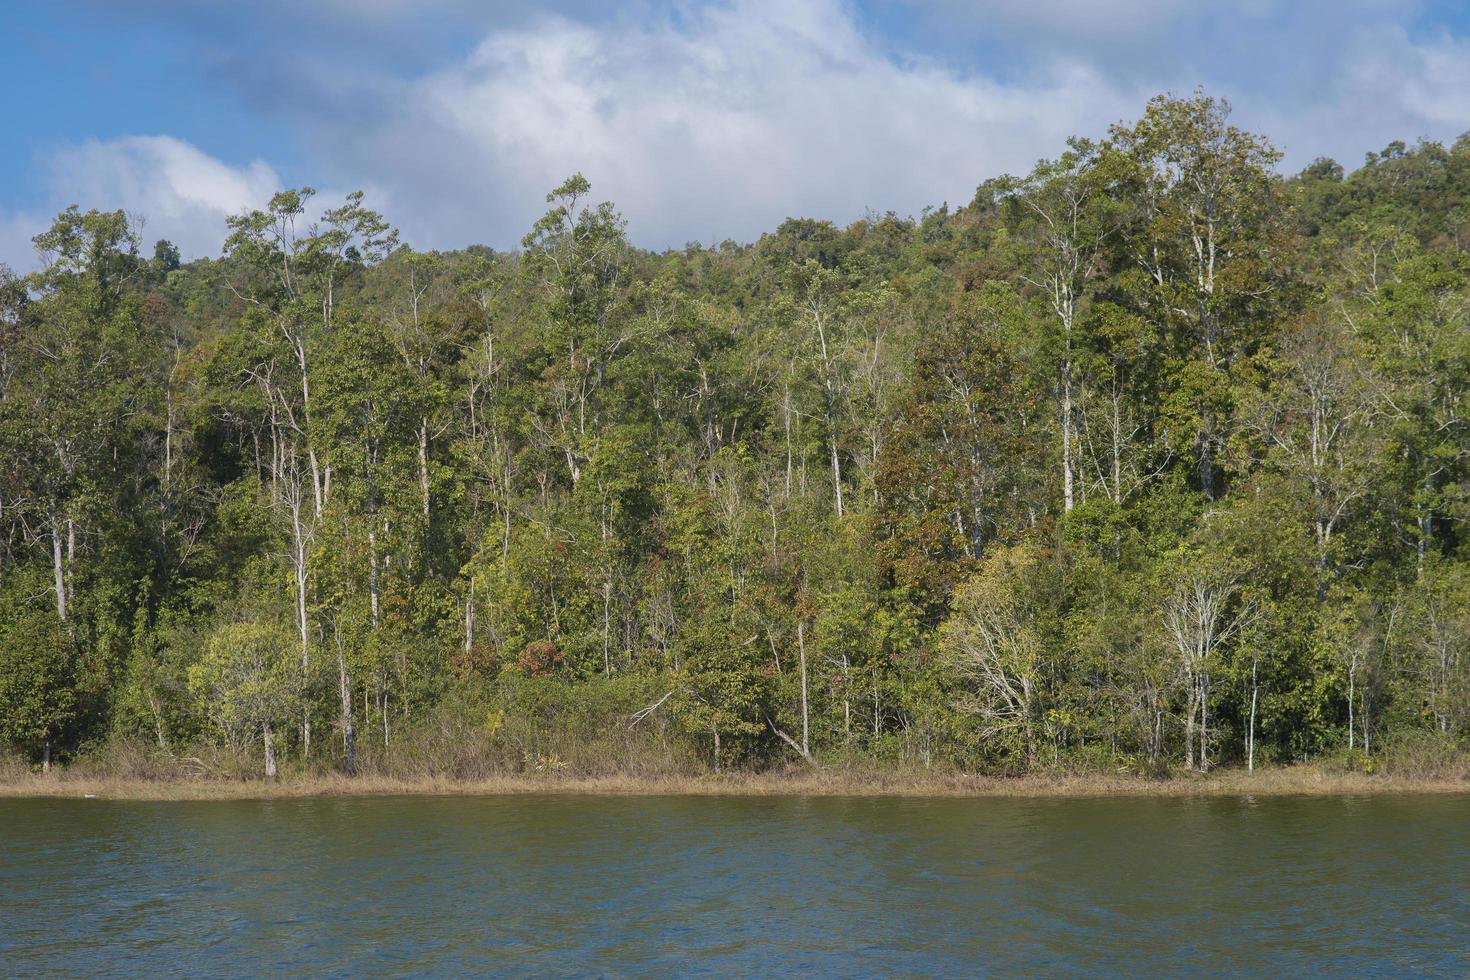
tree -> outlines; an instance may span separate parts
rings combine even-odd
[[[1470,720],[1470,654],[1467,650],[1467,639],[1470,635],[1470,577],[1462,566],[1437,563],[1428,566],[1423,577],[1410,592],[1407,612],[1409,620],[1399,642],[1405,643],[1404,673],[1421,708],[1422,715],[1440,735],[1456,736],[1464,732]]]
[[[293,662],[291,636],[279,627],[268,623],[243,622],[223,625],[210,638],[203,658],[188,671],[191,692],[223,735],[239,750],[258,733],[263,742],[265,777],[274,779],[278,771],[273,731],[299,708],[300,678]]]
[[[1470,386],[1470,293],[1466,293],[1464,261],[1432,254],[1406,258],[1387,270],[1375,303],[1360,315],[1361,329],[1370,343],[1376,397],[1384,423],[1382,467],[1398,489],[1384,503],[1421,570],[1444,542],[1445,520],[1465,504],[1459,486],[1470,451],[1470,408],[1465,395]]]
[[[116,477],[117,449],[128,440],[120,430],[140,409],[149,389],[131,369],[147,352],[136,307],[129,303],[123,287],[136,272],[137,238],[122,212],[81,212],[73,207],[59,215],[49,230],[35,237],[35,246],[47,265],[28,279],[27,286],[41,298],[26,305],[25,330],[8,359],[13,372],[1,410],[28,434],[28,446],[20,458],[29,494],[50,544],[53,592],[58,619],[69,621],[76,605],[72,593],[81,512],[91,491]]]
[[[1228,124],[1230,104],[1197,91],[1190,99],[1156,96],[1136,125],[1113,127],[1106,152],[1118,188],[1130,200],[1132,226],[1121,239],[1132,271],[1126,286],[1137,308],[1175,340],[1174,394],[1164,408],[1181,430],[1193,437],[1200,488],[1210,500],[1219,495],[1218,457],[1227,439],[1231,410],[1230,371],[1238,359],[1254,349],[1262,325],[1270,320],[1270,302],[1279,290],[1274,262],[1280,236],[1273,222],[1278,200],[1271,172],[1280,155],[1268,141]]]
[[[62,620],[48,611],[24,610],[0,624],[0,740],[33,755],[40,755],[44,772],[51,769],[54,743],[75,718],[76,700],[73,688],[70,644]]]
[[[1116,219],[1109,214],[1104,174],[1098,163],[1100,148],[1087,140],[1072,139],[1068,151],[1056,161],[1042,161],[1023,182],[1019,182],[1010,202],[1025,248],[1021,278],[1038,291],[1056,324],[1056,403],[1059,423],[1061,482],[1064,513],[1075,506],[1079,450],[1077,444],[1079,318],[1086,302],[1089,283],[1103,275],[1107,238]]]
[[[1240,586],[1226,573],[1212,567],[1198,555],[1182,555],[1164,594],[1161,615],[1166,637],[1174,649],[1186,698],[1186,766],[1206,772],[1209,767],[1209,710],[1212,676],[1220,667],[1221,651],[1251,623],[1256,613],[1254,604],[1241,594]]]
[[[1267,445],[1268,459],[1301,485],[1309,496],[1312,527],[1318,552],[1319,596],[1326,592],[1334,536],[1350,507],[1367,493],[1374,476],[1376,430],[1373,425],[1378,409],[1376,386],[1354,338],[1340,321],[1316,315],[1284,336],[1280,364],[1267,389],[1243,409],[1249,414],[1254,410],[1253,426]]]
[[[539,282],[544,301],[545,331],[541,395],[534,419],[544,439],[564,457],[570,483],[577,483],[587,460],[592,433],[599,421],[599,393],[608,379],[611,362],[630,345],[632,338],[621,315],[622,286],[627,262],[624,222],[607,201],[592,208],[582,204],[592,185],[578,173],[547,195],[547,203],[554,205],[523,239],[526,268]]]
[[[341,207],[326,210],[319,224],[298,227],[316,190],[309,187],[274,194],[266,208],[230,217],[226,252],[253,275],[243,286],[231,290],[272,326],[286,349],[284,360],[271,351],[244,370],[261,390],[269,409],[272,452],[271,484],[279,511],[288,518],[291,563],[295,581],[300,667],[303,677],[309,672],[312,630],[309,614],[310,552],[332,489],[333,461],[313,422],[313,381],[318,355],[334,332],[340,290],[351,275],[392,252],[398,236],[379,214],[364,207],[362,191],[350,193]],[[302,754],[310,754],[311,722],[309,711],[302,719]]]
[[[1004,530],[1034,522],[1038,508],[1029,491],[1038,456],[1034,425],[1037,401],[1019,382],[1019,367],[1002,343],[1001,320],[1013,309],[1006,294],[990,293],[959,309],[931,336],[920,336],[913,375],[895,421],[896,431],[879,463],[877,484],[881,502],[879,531],[899,582],[916,590],[932,616],[945,607],[956,584],[981,559],[986,545]]]
[[[1047,672],[1048,645],[1046,623],[1047,557],[1033,544],[997,549],[957,595],[954,614],[942,631],[944,647],[966,687],[965,710],[979,719],[982,740],[1016,743],[1029,767],[1037,762],[1037,735],[1045,705],[1044,677]]]
[[[166,239],[160,239],[155,244],[153,262],[158,271],[164,274],[177,270],[181,264],[181,255],[178,247]]]
[[[326,205],[303,187],[230,219],[223,256],[185,261],[166,241],[146,253],[122,212],[67,209],[36,241],[44,268],[23,278],[0,270],[0,623],[12,720],[42,718],[5,740],[38,759],[134,737],[182,763],[217,745],[361,771],[411,758],[446,773],[548,766],[546,738],[581,771],[651,765],[764,768],[838,761],[1145,771],[1315,757],[1348,741],[1394,765],[1399,733],[1422,731],[1456,752],[1467,733],[1466,581],[1470,510],[1470,141],[1389,145],[1352,173],[1328,160],[1283,177],[1269,141],[1233,126],[1225,102],[1202,93],[1160,97],[1098,144],[1074,139],[1024,177],[987,180],[966,205],[834,223],[793,218],[756,242],[649,251],[630,244],[622,217],[577,174],[558,186],[519,250],[412,251],[358,193]]]

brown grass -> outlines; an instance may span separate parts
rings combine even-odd
[[[1208,775],[1156,779],[1119,775],[1035,775],[1009,778],[958,774],[870,772],[847,770],[805,770],[780,773],[685,776],[508,776],[469,780],[328,775],[287,777],[275,782],[197,777],[145,779],[56,771],[48,775],[8,772],[0,779],[0,797],[88,797],[137,800],[202,800],[331,797],[390,795],[457,796],[535,794],[743,796],[781,796],[1032,797],[1041,798],[1315,796],[1470,793],[1470,781],[1462,777],[1416,777],[1354,773],[1305,765],[1250,772],[1224,769]]]

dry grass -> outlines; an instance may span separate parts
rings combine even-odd
[[[0,797],[88,797],[137,800],[211,800],[399,795],[454,796],[537,794],[747,796],[783,796],[1034,797],[1038,798],[1307,796],[1470,793],[1470,781],[1462,777],[1423,778],[1343,772],[1309,765],[1248,772],[1224,769],[1208,776],[1184,776],[1161,780],[1119,775],[993,777],[956,774],[863,772],[848,770],[791,771],[786,773],[685,776],[508,776],[469,780],[441,778],[403,779],[368,776],[354,778],[338,775],[288,777],[276,782],[207,778],[140,779],[58,771],[48,775],[8,773],[0,781]]]

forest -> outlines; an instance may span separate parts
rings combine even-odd
[[[1470,133],[1452,145],[1393,143],[1350,170],[1326,158],[1287,175],[1270,140],[1232,125],[1228,103],[1202,92],[1159,97],[1098,140],[1074,138],[1024,176],[985,179],[969,202],[836,224],[793,217],[757,240],[652,251],[630,245],[625,219],[579,174],[558,186],[517,250],[414,251],[365,197],[287,190],[228,220],[219,256],[186,262],[167,240],[147,247],[131,215],[69,208],[36,241],[36,272],[0,271],[0,750],[35,768],[112,755],[138,766],[253,776],[293,773],[690,773],[858,766],[1006,774],[1054,770],[1161,774],[1332,759],[1368,772],[1395,756],[1459,758],[1470,729]]]

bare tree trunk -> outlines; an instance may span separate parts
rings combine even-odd
[[[1208,674],[1201,673],[1200,705],[1199,754],[1200,772],[1208,772],[1208,718],[1207,707],[1209,692]]]
[[[851,735],[850,665],[848,656],[844,653],[842,659],[842,664],[844,691],[844,732],[845,742],[851,743]]]
[[[468,592],[465,603],[464,636],[464,651],[466,655],[470,654],[473,648],[473,643],[475,619],[474,590],[474,577],[470,576],[468,586]]]
[[[154,716],[157,745],[166,752],[169,748],[169,744],[166,736],[163,713],[156,697],[149,695],[149,706]]]
[[[347,775],[356,775],[355,758],[355,722],[351,700],[352,685],[345,654],[345,648],[339,632],[336,637],[337,655],[339,670],[339,690],[342,718],[342,727],[344,747],[344,767]]]
[[[277,775],[277,762],[273,742],[272,731],[269,721],[262,723],[262,730],[265,758],[265,774],[267,779],[275,779]]]
[[[611,580],[605,578],[603,585],[603,647],[605,676],[611,676],[610,649],[610,612]]]
[[[1062,472],[1064,513],[1068,513],[1074,508],[1074,467],[1072,457],[1073,435],[1072,431],[1073,419],[1073,369],[1070,353],[1063,360],[1062,368],[1061,417],[1062,441]]]
[[[171,490],[171,476],[173,464],[174,401],[173,396],[173,384],[174,372],[171,372],[168,385],[166,387],[166,403],[165,422],[164,463],[163,486],[165,491]],[[179,351],[176,346],[174,371],[177,371]]]
[[[376,516],[369,518],[368,536],[369,550],[369,575],[370,613],[371,625],[374,630],[378,627],[380,615],[379,578],[375,526]]]
[[[42,769],[44,773],[49,774],[52,768],[51,761],[51,740],[48,738],[44,740],[43,747]]]
[[[1110,468],[1112,487],[1112,497],[1115,504],[1121,505],[1123,501],[1121,486],[1123,439],[1121,411],[1121,400],[1115,385],[1111,399],[1110,437],[1111,453]]]
[[[1363,748],[1365,755],[1370,754],[1370,730],[1367,692],[1365,691],[1362,696],[1362,721],[1361,725],[1363,741]]]
[[[1255,738],[1259,687],[1258,682],[1258,663],[1253,658],[1252,667],[1252,689],[1248,733],[1248,772],[1254,772]]]
[[[842,480],[836,435],[834,431],[829,440],[830,452],[830,460],[834,484],[835,508],[836,516],[840,518],[844,513],[844,509],[842,493]]]
[[[67,542],[65,566],[65,579],[69,595],[74,593],[73,570],[75,566],[76,548],[76,535],[75,522],[69,517],[66,522],[67,528]]]
[[[422,500],[422,513],[427,522],[430,515],[430,486],[427,457],[428,431],[428,418],[422,416],[418,436],[418,456],[419,478]]]
[[[310,641],[307,605],[307,574],[305,546],[298,523],[296,530],[295,574],[298,628],[301,647],[300,652],[300,667],[304,684],[309,674],[309,649]],[[309,709],[303,709],[302,722],[303,758],[309,757],[311,727]]]
[[[308,449],[308,455],[311,473],[314,504],[316,518],[320,519],[324,505],[324,494],[323,481],[315,448]]]
[[[53,501],[50,516],[52,535],[53,568],[57,615],[64,622],[68,619],[67,588],[63,558],[60,519]]]
[[[1156,709],[1154,713],[1154,720],[1150,750],[1150,762],[1157,763],[1162,752],[1163,744],[1163,710]]]
[[[783,415],[786,453],[785,484],[786,495],[789,499],[792,490],[793,472],[792,417],[792,408],[789,377],[788,382],[783,394]]]
[[[1194,752],[1195,742],[1195,723],[1197,711],[1197,684],[1192,676],[1189,680],[1189,689],[1186,720],[1186,768],[1192,770],[1196,769]]]
[[[308,681],[310,666],[310,627],[307,601],[309,577],[308,554],[308,541],[311,530],[304,522],[302,512],[304,504],[299,461],[293,454],[289,479],[281,480],[281,501],[289,514],[291,527],[291,542],[290,559],[294,580],[297,623],[300,647],[299,663],[303,685]],[[302,742],[303,758],[309,757],[311,727],[309,709],[304,708],[302,715]],[[275,464],[275,468],[284,468],[285,460],[284,454]]]
[[[800,660],[801,701],[802,713],[802,754],[810,758],[809,728],[808,681],[807,660],[804,641],[804,623],[798,617],[797,632]]]
[[[880,695],[878,679],[878,670],[875,664],[873,671],[873,735],[875,740],[881,736],[881,723],[882,715],[880,703]]]
[[[1417,568],[1422,575],[1422,572],[1427,548],[1433,532],[1430,506],[1429,502],[1432,498],[1433,482],[1430,466],[1426,459],[1425,467],[1424,488],[1424,502],[1420,504],[1418,522],[1420,531],[1416,545]]]

